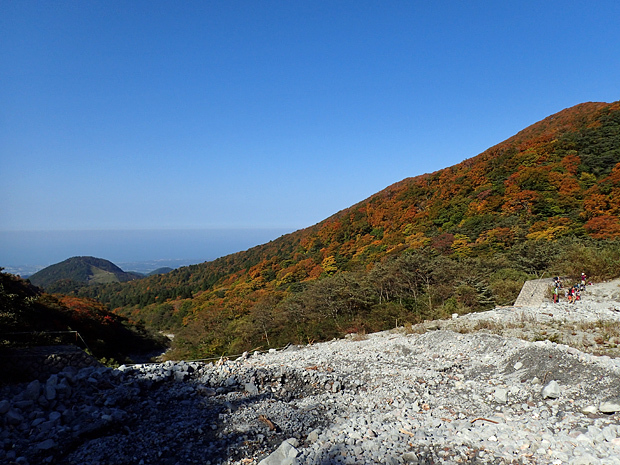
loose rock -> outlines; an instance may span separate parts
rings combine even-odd
[[[610,399],[605,401],[600,404],[599,409],[601,412],[606,413],[611,413],[620,412],[620,398],[613,398],[615,399]]]
[[[555,399],[559,397],[560,395],[560,387],[558,383],[554,380],[550,382],[544,387],[542,391],[542,395],[543,399],[552,398],[550,399]]]
[[[492,319],[495,325],[553,320],[547,315],[558,310],[564,328],[571,319],[604,318],[620,323],[620,315],[589,302],[587,292],[581,302],[571,307],[502,308],[439,322],[433,332],[409,333],[402,329],[324,343],[245,355],[234,361],[222,359],[217,363],[177,362],[123,366],[116,370],[100,367],[66,370],[42,382],[0,387],[0,463],[84,465],[161,464],[247,465],[252,463],[347,464],[584,464],[620,465],[620,398],[620,360],[608,357],[599,357],[568,346],[547,341],[532,342],[482,331],[450,331],[450,325],[463,325]]]

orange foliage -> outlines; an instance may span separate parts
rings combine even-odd
[[[503,227],[488,230],[481,233],[476,242],[476,246],[497,246],[504,248],[513,244],[514,242],[514,235],[513,231],[509,228]]]
[[[539,195],[538,192],[532,191],[519,191],[506,196],[502,209],[506,213],[521,213],[519,212],[531,213],[531,209],[538,199]]]
[[[444,254],[464,255],[470,253],[491,254],[496,250],[512,247],[517,239],[550,240],[585,229],[592,237],[605,238],[618,237],[620,209],[620,163],[612,170],[597,171],[588,166],[587,147],[578,147],[585,128],[600,125],[599,120],[610,111],[620,111],[620,104],[588,103],[564,110],[525,129],[514,136],[480,154],[452,167],[400,181],[365,200],[315,225],[246,251],[217,259],[188,271],[186,280],[180,280],[181,273],[166,276],[123,285],[138,294],[139,286],[151,286],[151,293],[162,296],[161,302],[178,298],[174,291],[181,285],[190,287],[194,297],[199,296],[201,311],[235,313],[231,305],[247,305],[257,292],[275,292],[292,284],[319,278],[328,272],[355,271],[371,268],[373,263],[405,249],[433,248]],[[602,130],[597,140],[607,137]],[[160,290],[167,286],[167,296]],[[126,299],[134,305],[136,300]]]
[[[620,238],[620,220],[618,217],[606,216],[597,216],[585,223],[584,227],[590,236],[597,239],[611,239]]]
[[[580,157],[574,154],[569,154],[562,159],[561,163],[568,173],[574,176],[576,176],[578,172],[578,168],[581,161]]]
[[[570,222],[569,218],[553,217],[546,220],[536,222],[530,227],[530,232],[527,236],[528,239],[535,240],[551,240],[556,239],[561,236],[567,234],[570,230],[569,226]]]

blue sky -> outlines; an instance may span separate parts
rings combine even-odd
[[[552,113],[585,101],[620,100],[620,1],[550,1],[222,1],[1,1],[0,11],[0,231],[241,228],[293,230],[309,226],[402,179],[447,167],[477,154]]]

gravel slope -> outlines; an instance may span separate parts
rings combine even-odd
[[[483,463],[564,464],[620,464],[620,360],[579,351],[578,345],[591,351],[615,351],[612,330],[620,321],[619,281],[591,286],[581,302],[525,308],[506,308],[392,331],[246,356],[213,364],[183,362],[104,369],[67,370],[44,381],[2,388],[0,397],[0,463],[131,464],[262,464]],[[572,346],[544,340],[535,341],[536,337],[565,338]],[[591,338],[595,346],[583,345]]]

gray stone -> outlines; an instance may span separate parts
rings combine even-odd
[[[544,387],[542,391],[542,395],[543,399],[552,398],[550,399],[555,399],[559,397],[560,395],[560,387],[556,380],[552,380]]]
[[[200,394],[205,396],[212,397],[216,395],[216,390],[213,389],[209,387],[203,385],[199,385],[196,389],[196,391]]]
[[[318,440],[320,432],[318,429],[315,429],[308,434],[307,438],[307,442],[312,443],[316,442]]]
[[[295,459],[299,454],[299,452],[296,448],[298,441],[293,438],[284,441],[274,452],[264,459],[259,462],[259,465],[291,465],[297,462]]]
[[[47,439],[37,444],[37,448],[40,450],[48,450],[56,446],[56,444],[53,439]]]
[[[56,393],[57,379],[58,381],[57,375],[52,375],[48,380],[46,383],[45,388],[45,398],[49,401],[56,399]]]
[[[602,434],[606,441],[610,442],[617,438],[616,432],[614,427],[610,426],[606,426],[602,431]]]
[[[257,395],[258,393],[258,389],[254,383],[255,382],[250,381],[249,383],[245,383],[244,386],[246,392],[251,395]]]
[[[416,454],[412,452],[404,453],[402,457],[405,463],[410,463],[415,464],[419,463],[419,460]]]
[[[606,401],[600,403],[599,410],[603,413],[614,413],[620,411],[620,398],[612,398],[614,399],[609,399]]]
[[[496,388],[494,394],[495,401],[502,404],[506,404],[508,400],[507,397],[507,390],[503,388]]]
[[[582,413],[587,414],[593,414],[597,413],[598,409],[597,407],[593,405],[588,405],[590,406],[587,406],[582,409]]]
[[[2,400],[0,400],[0,414],[4,414],[8,412],[10,408],[10,403],[8,400],[4,399]]]
[[[38,428],[40,432],[45,433],[46,433],[52,430],[55,425],[54,426],[54,421],[45,421],[41,423],[40,423]]]
[[[57,385],[59,380],[57,374],[54,374],[50,376],[46,382],[46,386],[52,386],[55,388]]]
[[[69,383],[73,383],[75,381],[75,377],[78,371],[76,367],[72,366],[66,366],[61,373]],[[115,374],[120,374],[120,372],[116,371],[115,370]]]
[[[17,411],[12,409],[10,409],[5,415],[5,419],[8,424],[16,426],[21,424],[24,420],[23,416]]]
[[[23,411],[27,410],[34,405],[32,400],[22,400],[20,401],[14,402],[13,406]]]
[[[71,387],[69,386],[67,381],[63,379],[56,387],[56,392],[58,396],[70,396],[71,392]]]
[[[41,388],[41,384],[39,380],[35,380],[28,384],[26,388],[24,395],[25,398],[33,401],[38,399],[40,394]]]
[[[570,465],[597,465],[601,463],[600,460],[593,457],[589,454],[583,454],[583,455],[576,457],[572,460],[570,461]]]

